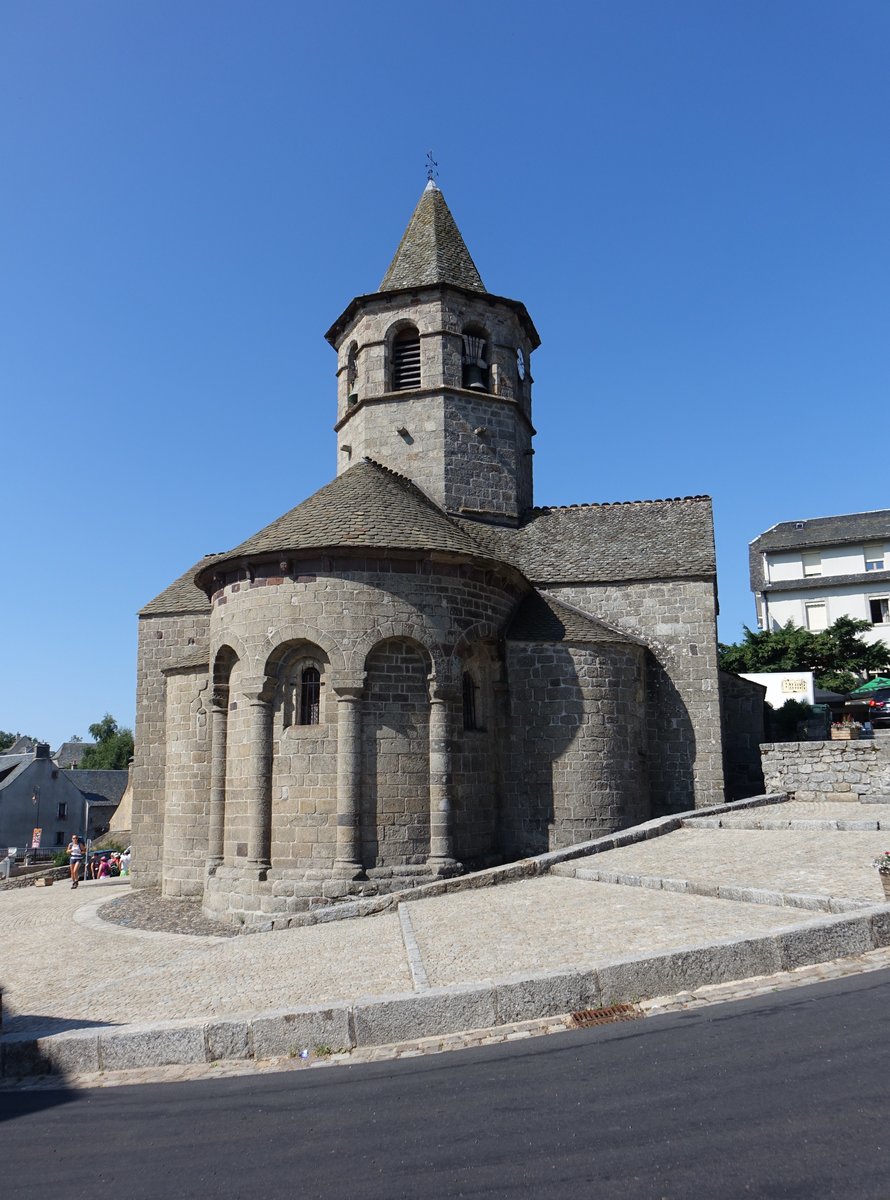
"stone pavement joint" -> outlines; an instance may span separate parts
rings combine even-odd
[[[414,932],[408,907],[406,903],[401,903],[398,908],[401,930],[415,991],[420,991],[428,989],[430,985]]]

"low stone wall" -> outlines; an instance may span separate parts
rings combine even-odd
[[[858,801],[860,797],[890,795],[890,752],[875,740],[768,743],[760,747],[766,791],[771,792],[786,792],[799,801],[831,800],[836,801]]]
[[[8,879],[0,879],[0,891],[34,886],[38,878],[48,879],[55,882],[69,878],[69,870],[67,866],[31,870],[26,873],[21,872],[13,875]]]

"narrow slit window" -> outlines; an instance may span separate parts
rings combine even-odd
[[[462,682],[463,724],[465,730],[477,730],[476,699],[476,685],[469,672],[464,672]]]
[[[421,372],[420,339],[418,331],[413,328],[401,332],[393,341],[393,391],[414,389],[421,387]]]
[[[320,673],[316,667],[305,667],[301,673],[300,692],[299,725],[317,725],[320,721]]]

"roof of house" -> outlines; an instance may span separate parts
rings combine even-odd
[[[441,191],[431,179],[422,194],[379,289],[381,292],[434,284],[448,284],[484,293],[485,287]]]
[[[882,586],[885,590],[890,584],[890,571],[861,572],[853,574],[811,576],[768,583],[764,581],[759,562],[756,567],[760,573],[756,576],[752,573],[752,589],[770,594],[800,590],[826,593],[839,586],[855,586],[861,589],[863,585]]]
[[[66,777],[94,804],[115,804],[119,803],[126,788],[129,774],[127,770],[87,770],[75,769],[66,773]]]
[[[496,558],[514,564],[533,583],[612,582],[715,575],[716,567],[710,497],[703,496],[672,499],[531,509],[520,528],[489,525],[463,518],[461,526]]]
[[[621,632],[576,608],[554,599],[537,591],[533,591],[524,597],[512,619],[506,633],[506,640],[528,642],[549,642],[576,641],[590,643],[614,643],[644,645],[639,639],[629,634]]]
[[[80,741],[66,741],[51,756],[58,767],[64,769],[70,768],[80,760],[87,749],[91,748],[96,744]]]
[[[775,525],[754,539],[750,544],[761,552],[787,550],[890,539],[890,509],[783,522]]]
[[[458,522],[450,518],[409,479],[369,459],[363,459],[284,515],[229,552],[203,564],[205,568],[221,561],[295,550],[349,548],[448,552],[483,559],[492,557]]]
[[[776,591],[832,587],[845,584],[858,584],[866,580],[877,583],[886,578],[886,574],[877,572],[859,573],[847,576],[826,576],[810,577],[767,584],[763,568],[763,554],[771,552],[801,551],[823,547],[885,541],[890,538],[890,509],[778,523],[749,543],[749,572],[752,591]]]

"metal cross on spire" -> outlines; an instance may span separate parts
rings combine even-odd
[[[426,156],[426,172],[428,182],[434,182],[438,175],[438,163],[433,157],[432,150],[428,150]]]

